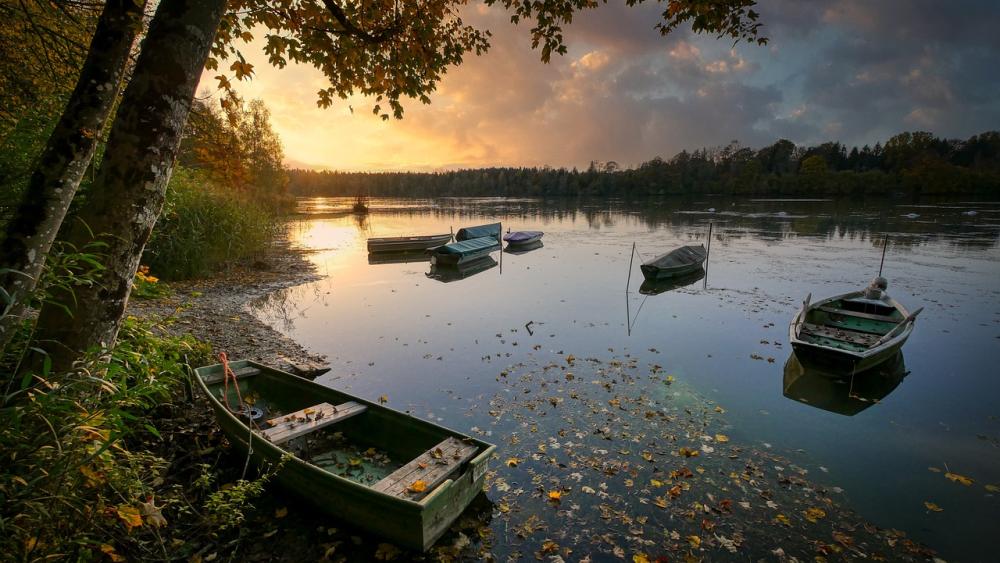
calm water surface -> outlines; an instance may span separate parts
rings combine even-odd
[[[260,317],[312,350],[328,355],[334,369],[319,381],[373,400],[385,394],[391,406],[498,443],[501,460],[518,455],[531,462],[517,435],[528,436],[534,421],[496,414],[502,405],[515,405],[517,394],[546,393],[546,384],[510,383],[516,374],[537,374],[570,356],[662,367],[683,390],[724,408],[726,435],[743,449],[778,453],[795,464],[796,474],[840,493],[837,500],[879,526],[901,529],[953,560],[985,560],[995,556],[989,543],[1000,530],[1000,496],[986,487],[1000,481],[1000,202],[903,203],[834,201],[741,200],[669,201],[635,204],[496,199],[375,200],[366,219],[340,213],[351,201],[343,199],[303,199],[304,217],[293,226],[294,236],[326,278],[275,294],[251,305]],[[910,309],[925,308],[903,353],[906,375],[898,385],[867,394],[881,402],[852,402],[846,385],[804,382],[784,393],[788,323],[806,293],[819,298],[864,287],[878,270],[884,231],[890,235],[885,271],[890,293]],[[460,279],[429,277],[429,262],[369,264],[366,237],[438,233],[495,220],[515,230],[544,230],[544,247],[523,254],[493,253],[497,265]],[[641,275],[636,262],[626,294],[631,244],[647,259],[681,244],[707,243],[709,222],[715,223],[707,278],[654,296],[640,293]],[[510,527],[494,519],[494,550],[502,554],[531,553]],[[499,462],[500,476],[527,490],[545,486],[537,471],[520,476],[526,483]],[[975,480],[969,487],[945,479],[947,470]],[[635,383],[655,391],[664,385],[659,380]],[[928,511],[924,502],[939,504],[943,512]],[[498,503],[503,495],[491,489],[490,499]]]

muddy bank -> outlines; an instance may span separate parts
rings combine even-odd
[[[189,334],[212,345],[214,353],[225,352],[231,360],[248,359],[271,365],[302,376],[314,376],[328,369],[324,356],[313,353],[260,321],[247,310],[247,303],[274,291],[321,279],[313,264],[306,258],[308,251],[296,247],[283,235],[266,251],[251,262],[234,266],[210,278],[170,283],[170,296],[157,299],[130,299],[128,314],[143,318],[163,319],[165,331],[175,334]]]

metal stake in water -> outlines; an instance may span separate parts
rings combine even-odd
[[[637,243],[633,242],[632,252],[630,256],[630,261],[626,289],[627,294],[629,289],[630,284],[630,280],[633,263],[634,256],[636,251],[636,244]]]
[[[886,253],[888,240],[889,238],[887,232],[884,236],[883,247],[883,251],[878,274],[878,277],[881,277]]]

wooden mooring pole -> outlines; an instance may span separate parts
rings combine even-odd
[[[633,261],[636,250],[636,244],[637,243],[633,242],[632,252],[630,256],[629,270],[628,273],[626,289],[627,294],[629,290],[631,273],[633,265]]]

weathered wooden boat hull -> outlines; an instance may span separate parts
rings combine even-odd
[[[402,547],[423,551],[429,549],[483,488],[487,464],[495,446],[385,407],[249,361],[229,362],[234,371],[249,367],[257,368],[262,373],[239,382],[242,392],[250,391],[249,379],[263,378],[255,382],[255,387],[277,392],[290,403],[306,405],[324,401],[335,404],[353,401],[368,407],[363,414],[335,424],[336,430],[364,435],[367,443],[391,442],[401,459],[414,455],[428,444],[436,444],[444,437],[455,437],[478,446],[477,454],[455,474],[418,501],[375,491],[370,487],[332,473],[287,452],[283,447],[273,444],[257,432],[251,433],[246,424],[219,401],[220,383],[206,384],[205,378],[216,377],[223,372],[220,364],[196,369],[196,382],[209,398],[220,426],[235,447],[246,454],[250,445],[254,462],[275,467],[286,457],[275,478],[282,487],[324,511],[349,523],[379,535]]]
[[[912,332],[916,314],[912,315],[899,303],[887,296],[879,301],[865,301],[875,307],[888,311],[892,311],[891,315],[878,315],[832,307],[831,304],[864,301],[862,292],[851,292],[812,303],[805,302],[789,325],[789,340],[799,360],[805,364],[814,367],[821,367],[850,374],[869,370],[896,356]],[[810,324],[806,321],[816,314],[820,315],[819,324]]]
[[[642,264],[640,268],[646,280],[654,281],[689,275],[700,270],[707,257],[707,253],[703,245],[681,247]]]
[[[446,234],[428,235],[402,237],[392,237],[370,238],[367,241],[367,248],[370,253],[393,252],[420,251],[446,244],[451,240],[451,233]]]
[[[508,245],[504,250],[505,253],[516,255],[524,254],[544,247],[544,241],[538,240],[533,243],[521,245]]]

